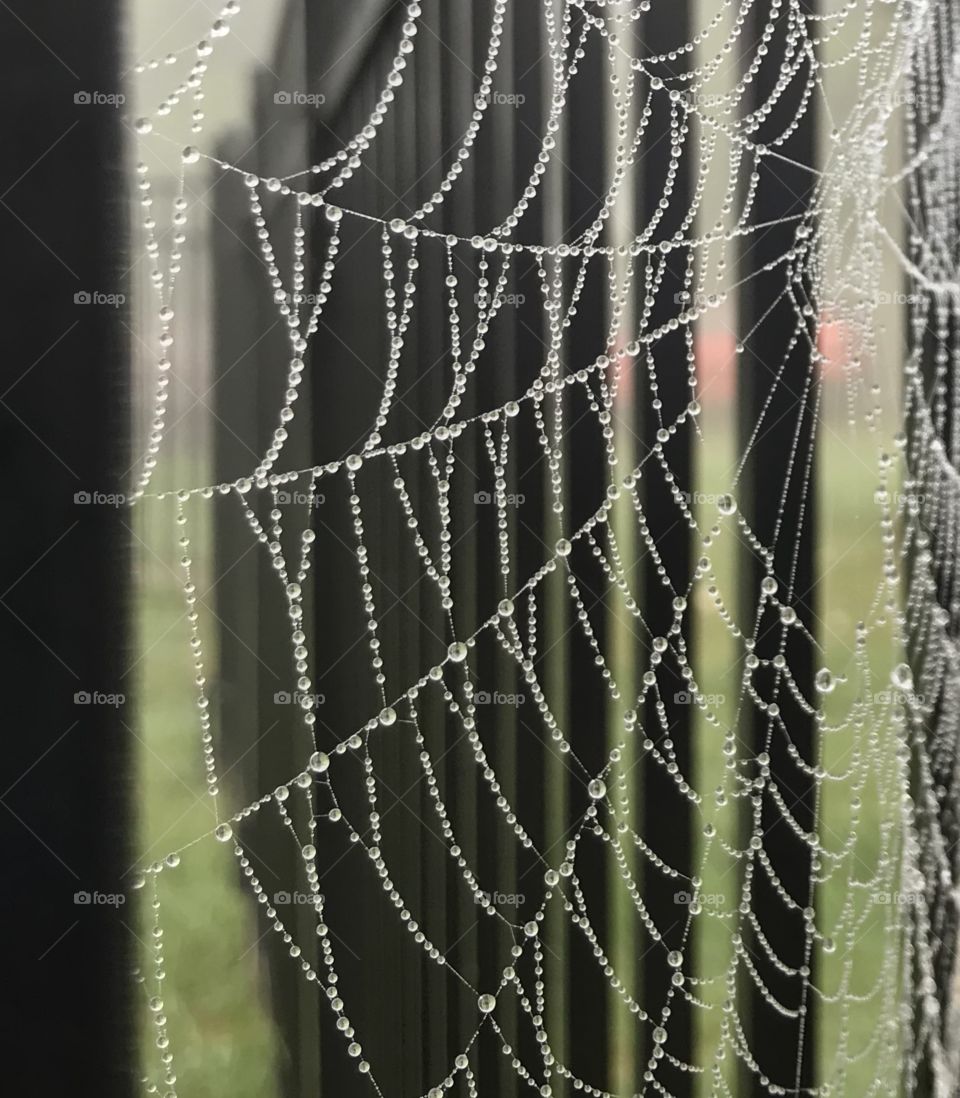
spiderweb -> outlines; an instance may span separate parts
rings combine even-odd
[[[653,3],[533,0],[543,41],[544,112],[522,183],[493,222],[454,231],[451,213],[502,98],[516,92],[502,80],[518,0],[495,2],[469,112],[425,199],[402,216],[361,204],[359,181],[390,137],[426,34],[420,3],[409,3],[377,94],[352,137],[318,163],[284,175],[251,174],[198,142],[183,148],[169,223],[155,208],[153,172],[137,168],[161,342],[149,429],[132,502],[168,517],[178,538],[202,755],[215,826],[140,872],[155,918],[149,965],[142,972],[158,1057],[146,1066],[148,1092],[179,1092],[164,1003],[164,892],[202,844],[222,844],[301,981],[312,987],[358,1093],[404,1093],[380,1038],[364,1036],[382,997],[350,990],[349,925],[355,914],[336,865],[349,856],[364,899],[429,974],[418,979],[439,1054],[410,1093],[503,1093],[481,1062],[488,1039],[499,1071],[541,1094],[672,1093],[693,1082],[700,1093],[955,1094],[959,1067],[955,1010],[957,689],[955,556],[960,520],[957,466],[958,32],[954,5],[853,0],[826,12],[783,3],[723,3],[696,18],[687,39],[660,54],[637,48]],[[177,377],[178,282],[191,220],[190,173],[203,171],[244,199],[268,297],[289,341],[268,444],[233,480],[202,486],[176,470],[177,490],[159,490],[169,397]],[[286,623],[291,663],[283,697],[298,708],[289,772],[240,807],[217,759],[233,731],[219,726],[205,655],[215,623],[204,619],[192,563],[210,511],[229,508],[265,561]],[[362,398],[341,414],[365,423],[353,447],[327,451],[321,430],[315,460],[291,469],[305,376],[325,368],[315,348],[350,296],[361,235],[368,242],[365,299],[379,343]],[[797,574],[803,532],[783,525],[791,497],[830,499],[838,466],[866,467],[838,507],[856,509],[876,550],[855,588],[831,590],[845,614],[814,621]],[[711,435],[735,414],[711,396],[700,335],[717,316],[733,335],[739,372],[760,377],[756,419],[741,435],[721,485],[707,468],[695,484],[674,459],[682,442],[712,465]],[[602,57],[602,83],[591,91],[613,136],[595,213],[574,227],[553,213],[576,136],[567,117],[590,55]],[[168,119],[193,105],[192,131],[203,135],[203,84],[219,43],[243,17],[230,0],[201,42],[137,68],[175,74],[154,113],[134,121],[139,141],[164,150]],[[619,1067],[597,1079],[573,1061],[565,1014],[574,997],[602,996]],[[807,164],[809,195],[771,223],[754,215],[772,175],[794,164],[791,141],[815,110],[825,138]],[[748,1004],[761,1003],[800,1032],[795,1060],[768,1067]],[[537,359],[507,371],[497,357],[498,331],[524,312],[538,313]],[[669,813],[694,820],[685,865],[673,865],[645,803],[654,782]],[[780,361],[759,361],[765,316],[736,320],[736,305],[775,280]],[[250,845],[267,817],[296,854],[286,880],[266,882]],[[751,494],[764,438],[780,430],[783,483],[771,505]],[[660,141],[669,148],[658,190],[645,215],[627,214],[643,161]],[[808,893],[792,895],[770,834],[773,815],[808,874]],[[777,229],[783,252],[746,273],[740,257]],[[564,957],[578,949],[599,982],[571,989]],[[535,723],[534,770],[503,745]],[[679,704],[703,746],[698,759],[674,737]],[[787,385],[803,410],[778,429],[772,409]],[[423,791],[417,823],[403,822],[406,778]],[[408,866],[416,827],[442,849]],[[675,525],[693,540],[688,569],[677,576]],[[600,470],[589,504],[574,486],[583,463]],[[278,891],[305,894],[308,923],[275,900]],[[478,920],[496,928],[472,954],[462,943]],[[459,1010],[460,1031],[430,1010],[430,996]],[[521,696],[525,715],[492,715],[498,699]],[[342,666],[316,655],[351,635]],[[430,915],[431,892],[469,918]],[[821,1020],[814,1053],[803,1022],[810,1007]],[[435,359],[443,381],[411,395]],[[792,790],[772,757],[789,760],[798,782]],[[654,893],[675,897],[669,926]],[[779,923],[800,928],[783,951]],[[751,511],[773,506],[769,530]]]

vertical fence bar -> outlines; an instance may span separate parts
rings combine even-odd
[[[810,65],[805,61],[752,137],[758,147],[794,120],[793,133],[773,150],[747,158],[758,177],[750,224],[767,226],[745,235],[740,255],[741,299],[741,331],[748,334],[738,371],[741,447],[752,443],[743,485],[743,512],[758,540],[772,552],[772,573],[778,584],[776,601],[796,614],[796,623],[785,622],[774,599],[766,602],[756,623],[754,655],[765,661],[782,652],[797,687],[806,698],[814,698],[814,648],[802,631],[817,635],[815,580],[816,510],[812,471],[818,375],[811,355],[814,327],[796,311],[806,303],[807,283],[791,264],[779,262],[795,241],[795,219],[808,213],[815,175],[801,166],[815,164],[815,101],[803,104],[801,93]],[[753,852],[747,870],[753,910],[771,949],[794,970],[813,963],[808,924],[802,912],[811,902],[811,847],[794,833],[765,788],[758,820],[763,849]],[[744,936],[757,979],[740,968],[749,1006],[749,1045],[759,1071],[783,1086],[802,1087],[813,1084],[814,1002],[802,977],[787,976],[771,961],[767,946],[752,932]],[[775,784],[799,826],[807,833],[814,824],[814,784],[788,752],[788,740],[809,766],[815,762],[814,720],[799,707],[773,668],[762,664],[753,681],[760,695],[780,705],[779,719],[761,711],[747,698],[742,712],[754,756],[769,756],[769,782]],[[764,1],[749,13],[749,41],[759,41],[768,19],[775,25],[766,54],[749,88],[748,109],[756,110],[770,101],[788,48],[786,14]],[[753,621],[766,565],[749,549],[741,595],[746,621]],[[787,905],[760,863],[764,857],[794,903]],[[757,985],[757,980],[788,1010],[801,1012],[799,1017],[783,1016]],[[766,1090],[754,1070],[744,1086],[758,1095]],[[763,763],[758,762],[748,777],[762,777]]]
[[[409,1007],[419,996],[420,959],[384,894],[381,878],[367,852],[373,845],[370,794],[375,793],[378,811],[385,820],[383,854],[392,874],[401,848],[412,854],[395,877],[397,888],[416,904],[419,887],[417,836],[410,816],[409,725],[398,725],[369,736],[339,759],[338,806],[359,839],[351,844],[339,826],[320,825],[317,862],[340,979],[338,986],[378,1083],[411,1091],[419,1089],[422,1060],[419,1017]],[[387,358],[380,229],[376,224],[345,217],[340,224],[341,242],[328,305],[310,349],[309,368],[315,382],[310,410],[315,461],[327,462],[360,452],[370,429],[371,412],[381,399]],[[318,741],[327,752],[370,719],[378,698],[372,680],[370,637],[359,584],[359,569],[349,481],[343,470],[321,482],[325,502],[315,513],[314,611],[316,623],[316,689],[325,699],[318,711]],[[314,115],[312,161],[316,164],[345,146],[367,121],[386,68],[378,42],[394,38],[397,20],[384,17],[385,3],[360,2],[336,8],[315,2],[306,5],[307,87],[324,98]],[[395,542],[396,518],[388,473],[380,461],[370,461],[355,477],[370,565],[369,582],[379,621],[385,690],[397,691],[402,674],[397,662],[395,599],[404,565],[382,547]],[[316,990],[320,999],[321,1095],[349,1094],[357,1082],[356,1065],[326,1003],[333,985]],[[386,190],[395,190],[393,131],[388,124],[377,140],[376,173],[365,163],[348,184],[352,205],[377,214]],[[329,226],[319,217],[309,238],[319,263],[329,241]],[[371,791],[365,764],[368,751],[379,779]],[[408,87],[398,90],[398,108],[411,93]],[[328,798],[316,808],[321,817],[332,807]],[[395,995],[380,994],[386,986],[399,989]]]
[[[474,232],[485,236],[502,221],[513,205],[513,174],[506,171],[513,153],[515,117],[511,102],[513,4],[505,12],[498,61],[480,135],[473,156]],[[505,797],[516,808],[516,745],[519,712],[505,700],[521,691],[516,666],[491,636],[484,645],[479,666],[480,686],[489,702],[478,708],[477,716],[485,751]],[[475,497],[473,510],[479,544],[475,568],[478,619],[488,617],[505,593],[500,568],[497,492],[489,491],[495,479],[483,432],[478,432],[474,459],[482,494]],[[516,394],[515,332],[517,311],[512,299],[515,289],[512,277],[505,290],[506,298],[484,337],[485,346],[479,358],[476,385],[476,411],[501,407]],[[517,841],[492,803],[489,790],[481,792],[480,835],[480,875],[500,915],[516,923],[518,908],[503,902],[521,891],[516,883]],[[508,1097],[516,1091],[517,1079],[509,1058],[496,1047],[515,1038],[518,1016],[516,997],[509,991],[500,997],[495,1017],[504,1034],[504,1040],[489,1039],[490,1065],[480,1084]],[[483,916],[480,923],[480,970],[484,975],[485,990],[505,967],[514,938],[500,917]],[[480,89],[493,22],[494,5],[487,0],[474,0],[473,88]],[[507,533],[512,542],[517,535],[517,508],[510,501],[516,491],[513,462],[505,468]],[[498,251],[484,256],[489,295],[497,283],[504,257]],[[493,437],[499,448],[503,419],[491,428]],[[479,321],[479,304],[475,300],[470,311]]]
[[[608,66],[605,41],[595,30],[588,33],[568,93],[566,147],[558,162],[568,182],[565,197],[565,238],[569,243],[580,238],[600,212],[609,182],[606,155]],[[568,961],[570,988],[570,1069],[599,1088],[607,1088],[609,1007],[606,978],[589,942],[577,925],[570,930]],[[567,594],[571,626],[564,643],[565,672],[572,687],[567,737],[590,776],[603,772],[607,758],[606,729],[610,698],[577,613],[572,587]],[[568,492],[565,535],[583,524],[604,501],[609,474],[601,428],[585,385],[566,389],[564,435]],[[602,257],[584,255],[580,260],[562,260],[564,279],[563,307],[572,317],[563,370],[564,376],[589,366],[605,349],[607,267]],[[576,863],[576,878],[586,900],[591,927],[603,947],[609,949],[608,925],[609,901],[604,849],[587,825]],[[606,638],[608,633],[607,580],[584,546],[571,558],[570,575],[574,577],[595,638]],[[570,766],[567,776],[570,802],[569,819],[572,825],[590,804],[586,778]],[[579,21],[573,20],[573,43],[579,41]],[[574,299],[577,274],[583,275],[579,297]],[[606,823],[606,809],[600,805],[597,819]]]
[[[398,212],[402,217],[422,205],[438,189],[446,165],[440,104],[446,91],[443,64],[441,0],[423,0],[411,93],[397,131],[398,161],[404,165],[398,190],[404,201]],[[411,352],[407,359],[410,403],[417,418],[413,430],[428,430],[437,422],[445,402],[450,376],[449,334],[444,286],[447,265],[439,240],[427,239],[418,243],[417,291]],[[430,793],[416,759],[411,755],[416,785],[416,809],[423,822],[419,837],[421,922],[434,941],[445,942],[449,898],[441,884],[456,867],[443,840]],[[421,1025],[422,1065],[419,1088],[423,1092],[446,1074],[446,1033],[443,1021],[446,1010],[448,983],[436,977],[421,959],[420,991],[417,1003]],[[415,459],[420,493],[418,513],[438,568],[448,547],[440,542],[439,510],[442,505],[440,485],[425,457],[431,449],[445,477],[446,447],[430,443]],[[423,584],[419,603],[421,668],[441,661],[452,638],[437,586]],[[458,719],[450,714],[440,691],[427,691],[421,702],[423,733],[432,758],[444,759],[449,745],[464,736]],[[454,626],[460,640],[472,630],[465,578],[455,573],[456,554],[451,549],[451,567],[454,598]],[[451,476],[451,535],[457,537],[457,489],[460,471],[458,467]],[[477,823],[473,817],[461,822],[464,848],[470,850]],[[459,668],[446,667],[444,684],[459,697]],[[463,890],[463,882],[451,881],[452,888]],[[447,790],[447,801],[453,801],[453,790]],[[465,780],[477,782],[475,772]]]
[[[513,49],[510,88],[518,96],[512,146],[512,189],[514,198],[524,193],[538,155],[545,124],[545,35],[542,4],[512,4]],[[537,432],[529,406],[515,423],[516,476],[511,486],[522,499],[515,535],[515,574],[522,579],[532,574],[542,565],[545,549],[543,536],[547,523],[544,489],[547,482]],[[517,731],[517,780],[524,802],[523,821],[538,851],[546,850],[548,794],[545,787],[551,749],[541,716],[531,703],[520,707]],[[514,370],[516,393],[525,392],[538,376],[545,357],[542,307],[536,260],[526,251],[514,254],[514,291],[524,298],[515,328]],[[537,855],[522,849],[518,855],[517,891],[527,897],[526,916],[531,915],[542,891],[543,867]],[[532,243],[543,241],[546,228],[542,199],[535,198],[515,236]],[[523,1022],[518,1035],[518,1053],[524,1064],[535,1065],[541,1053],[532,1026]],[[526,624],[526,606],[515,607],[519,629]],[[533,965],[527,962],[522,974],[528,987],[533,976]],[[519,688],[526,693],[526,683]]]
[[[5,869],[1,908],[11,947],[4,966],[5,1012],[3,1031],[5,1085],[15,1093],[55,1094],[71,1079],[96,1080],[97,1093],[115,1098],[136,1092],[136,1002],[130,974],[137,946],[121,903],[85,902],[81,893],[120,894],[130,888],[130,796],[132,684],[124,678],[129,662],[129,512],[106,497],[126,492],[130,454],[128,412],[127,270],[126,197],[120,184],[125,149],[121,110],[92,102],[87,89],[120,94],[120,5],[112,0],[66,9],[13,0],[0,11],[4,49],[0,126],[7,152],[2,164],[2,221],[8,258],[0,278],[6,321],[0,392],[4,475],[2,494],[9,535],[3,539],[0,612],[6,728],[0,780],[0,813]],[[123,705],[82,703],[93,692],[127,695]],[[103,302],[118,293],[120,304]]]
[[[644,1007],[653,1019],[645,1031],[645,1057],[653,1055],[652,1029],[668,1009],[666,1055],[656,1069],[657,1077],[672,1095],[692,1094],[692,1074],[674,1069],[669,1058],[691,1063],[693,1034],[690,1010],[684,995],[671,989],[667,952],[681,949],[690,964],[687,908],[676,903],[676,894],[693,872],[692,806],[666,764],[676,763],[680,779],[693,779],[693,705],[677,654],[692,662],[692,610],[683,607],[693,570],[692,536],[689,523],[674,495],[677,490],[691,500],[693,487],[693,426],[688,420],[666,438],[663,433],[680,418],[695,395],[690,388],[689,356],[692,351],[690,326],[683,326],[642,347],[633,367],[638,432],[646,456],[641,493],[650,551],[638,541],[637,550],[644,555],[644,614],[651,633],[642,651],[643,666],[650,666],[653,638],[664,638],[669,643],[643,710],[644,734],[653,741],[658,758],[647,752],[641,769],[642,833],[656,854],[683,876],[678,880],[645,863],[643,899],[663,938],[659,942],[641,941]],[[651,62],[651,73],[664,82],[660,90],[651,90],[650,80],[643,80],[637,93],[642,104],[648,95],[652,114],[639,163],[637,229],[650,244],[689,239],[693,229],[683,227],[691,199],[692,160],[698,150],[683,108],[669,99],[668,89],[685,87],[680,78],[690,69],[688,53],[666,62]],[[692,258],[688,249],[674,245],[668,252],[645,255],[637,259],[637,299],[653,298],[653,305],[640,307],[652,332],[683,311],[682,299]],[[640,57],[649,58],[669,53],[687,40],[691,30],[690,0],[681,0],[668,8],[655,4],[640,24]]]

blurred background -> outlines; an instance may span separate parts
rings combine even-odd
[[[206,155],[186,172],[188,224],[176,289],[175,352],[167,391],[164,440],[151,492],[210,485],[251,473],[270,442],[286,382],[287,338],[262,271],[242,177],[217,166],[216,157],[265,178],[299,172],[338,149],[369,117],[400,34],[403,6],[367,0],[346,6],[317,0],[259,0],[233,19],[204,76],[201,134],[186,104],[137,142],[162,229],[179,191],[181,148],[196,144]],[[819,667],[832,668],[838,685],[819,701],[840,726],[862,687],[854,672],[857,622],[870,616],[883,566],[876,455],[897,428],[905,314],[893,259],[883,261],[888,306],[875,309],[876,335],[867,342],[822,301],[814,439],[810,392],[785,404],[780,422],[735,491],[755,530],[776,518],[772,491],[797,447],[813,470],[804,494],[784,504],[795,526],[782,551],[801,555],[811,581],[797,607],[819,648],[793,654],[805,690]],[[302,979],[223,846],[202,842],[162,886],[167,1016],[181,1094],[243,1098],[316,1094],[316,1079],[348,1080],[316,986]],[[699,887],[705,912],[684,940],[705,1010],[677,1009],[669,1051],[707,1070],[668,1082],[670,1093],[715,1093],[715,1062],[742,869],[719,847],[703,862],[704,834],[717,832],[734,847],[743,838],[743,804],[713,797],[725,774],[724,731],[755,747],[757,734],[741,704],[742,646],[728,626],[756,602],[756,577],[739,537],[718,537],[682,628],[711,714],[678,699],[687,685],[677,672],[666,715],[676,752],[704,800],[695,812],[643,766],[623,765],[622,787],[639,807],[638,829],[670,864],[705,865]],[[296,771],[295,716],[274,700],[292,687],[283,595],[235,503],[191,497],[186,506],[224,802],[235,812]],[[664,341],[653,362],[668,420],[690,399],[689,352],[701,415],[671,442],[668,461],[702,534],[717,521],[717,500],[738,483],[741,456],[771,386],[762,367],[786,329],[753,335],[770,291],[737,277],[789,248],[793,225],[705,272],[705,293],[723,296],[691,326]],[[213,826],[198,738],[193,664],[171,500],[146,499],[137,509],[140,864],[184,846]],[[845,912],[851,876],[875,873],[890,819],[881,774],[824,785],[818,809],[825,844],[856,853],[816,894],[817,926],[856,921],[857,935],[817,957],[818,1000],[805,1036],[773,1019],[756,1028],[782,1056],[802,1047],[806,1080],[833,1078],[842,1040],[847,1094],[865,1093],[877,1070],[869,1046],[889,1004],[891,921],[881,902]],[[473,109],[494,6],[486,0],[425,1],[413,72],[382,136],[342,191],[346,208],[405,218],[436,191]],[[382,313],[380,235],[344,223],[338,289],[317,338],[278,471],[343,458],[374,416],[385,372],[382,340],[370,331]],[[394,1070],[387,1093],[422,1093],[469,1013],[454,989],[435,987],[378,921],[379,889],[332,865],[324,888],[354,893],[354,928],[339,932],[373,1042]],[[488,123],[436,227],[468,237],[502,221],[524,189],[542,130],[550,69],[538,2],[509,5]],[[516,238],[528,242],[573,240],[590,222],[615,167],[615,117],[604,50],[589,47],[566,116],[559,155],[564,182],[548,176]],[[308,614],[316,631],[323,726],[334,740],[378,708],[372,687],[348,697],[365,661],[338,663],[360,630],[348,513],[330,488],[317,518],[318,556],[326,565]],[[649,1049],[616,1007],[608,982],[580,983],[586,963],[555,925],[557,945],[552,1027],[566,1034],[557,1052],[618,1093],[638,1088]],[[528,755],[510,746],[540,722],[531,702],[489,713],[490,754],[544,841],[566,834],[576,797],[540,730]],[[579,675],[594,653],[569,637],[568,608],[560,588],[543,598],[544,682],[579,752],[619,742],[623,714]],[[217,12],[197,0],[131,0],[127,39],[134,118],[149,113],[181,75],[165,57],[202,39]],[[480,360],[493,363],[471,412],[500,405],[538,376],[546,345],[537,272],[516,267],[512,303]],[[451,871],[413,824],[396,821],[397,840],[418,866],[409,887],[433,907],[436,941],[458,940],[464,966],[479,974],[506,942],[473,921],[448,881]],[[647,1008],[668,974],[646,959],[634,907],[601,854],[593,880],[611,959]],[[506,893],[523,892],[523,854],[485,818],[471,759],[443,763],[482,871]],[[534,442],[520,442],[519,470],[509,489],[529,506],[510,521],[526,576],[563,530],[549,509],[550,475]],[[720,134],[711,166],[683,161],[677,198],[660,231],[673,234],[700,172],[696,235],[737,218],[728,200],[730,145]],[[144,446],[152,428],[158,324],[146,258],[138,258],[134,354],[138,435]],[[594,508],[605,483],[603,448],[575,423],[564,437],[567,508],[573,526]],[[605,243],[623,243],[651,218],[667,164],[665,144],[631,173],[605,229]],[[732,9],[710,0],[640,17],[638,51],[666,52],[709,25],[730,29]],[[457,593],[481,622],[497,584],[493,517],[456,546]],[[599,594],[589,607],[618,681],[638,690],[649,639],[636,640],[630,614]],[[644,488],[652,533],[671,575],[689,580],[697,553],[661,482]],[[421,249],[419,314],[410,340],[423,364],[442,359],[445,343],[440,261]],[[613,521],[653,635],[673,616],[628,508]],[[639,369],[617,396],[615,447],[628,468],[652,442],[651,395]],[[382,551],[379,579],[399,585],[418,568],[398,548],[409,535],[386,506],[390,488],[371,485],[370,533]],[[297,892],[297,867],[283,837],[258,820],[249,826],[250,853],[268,895]],[[570,342],[571,361],[593,361],[610,320],[605,278],[589,276]],[[397,599],[385,627],[397,684],[428,666],[429,644]],[[403,392],[405,438],[436,420],[438,389],[425,377]],[[834,128],[858,102],[856,66],[841,64],[824,75]],[[260,191],[281,267],[289,262],[296,204]],[[830,126],[812,112],[794,137],[800,161],[826,163],[832,154]],[[787,170],[789,197],[768,179],[776,219],[802,217],[810,203],[810,181]],[[433,811],[415,764],[398,757],[383,763],[415,810]],[[658,925],[674,926],[678,885],[651,880],[641,888]],[[831,737],[819,764],[840,774],[857,758],[858,728]],[[881,622],[871,634],[871,664],[883,682],[898,653]],[[526,1087],[492,1054],[483,1094],[517,1094]],[[736,89],[743,58],[731,51],[710,82],[718,101]],[[313,214],[307,244],[310,276],[318,274],[330,228]],[[484,652],[480,666],[509,694],[522,692],[518,675]],[[803,884],[811,866],[775,836],[770,846]],[[610,342],[622,346],[642,306],[632,294]],[[422,1017],[409,1023],[401,999],[380,1017],[376,1000],[395,986]],[[825,48],[841,60],[862,28],[852,20]],[[786,776],[802,812],[813,810],[812,783]],[[815,732],[801,711],[791,725],[812,752]],[[737,1066],[730,1055],[717,1068],[736,1094]],[[802,382],[811,368],[801,349],[787,367]],[[584,563],[580,578],[590,595],[606,586]],[[431,476],[408,475],[426,509]],[[312,914],[291,913],[289,926],[310,929]],[[901,154],[895,127],[886,149],[893,164]],[[840,268],[823,281],[842,288],[848,275]],[[702,64],[705,45],[675,66]],[[477,310],[465,305],[464,330],[474,330]],[[762,1009],[740,990],[745,1016]],[[900,239],[898,213],[882,214]],[[443,727],[444,709],[423,707]]]

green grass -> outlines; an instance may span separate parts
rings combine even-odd
[[[817,486],[820,532],[818,568],[819,664],[849,678],[822,700],[829,721],[844,724],[854,698],[871,687],[858,679],[852,657],[856,622],[867,617],[882,569],[881,536],[873,495],[877,484],[875,439],[850,440],[843,428],[820,431],[818,442],[820,482]],[[892,820],[891,790],[871,781],[862,792],[855,853],[816,895],[817,930],[831,937],[839,921],[851,879],[867,881],[876,869],[882,827]],[[832,953],[818,952],[816,984],[831,994],[837,991],[848,960],[850,988],[856,995],[868,993],[879,977],[892,945],[883,924],[888,912],[875,904],[868,917],[847,936],[841,934]],[[700,590],[695,607],[698,651],[695,659],[702,693],[724,695],[718,714],[725,727],[735,720],[734,703],[739,691],[736,648],[705,590]],[[723,977],[732,955],[730,930],[721,918],[700,918],[697,939],[698,975],[717,982],[701,990],[703,999],[716,1009],[698,1012],[696,1063],[709,1068],[721,1034]],[[702,721],[697,733],[697,786],[704,795],[705,813],[729,843],[742,845],[736,811],[731,804],[716,809],[713,791],[723,777],[722,734]],[[838,850],[850,830],[854,777],[846,781],[822,783],[819,833],[827,849]],[[714,846],[703,873],[704,910],[733,911],[739,895],[743,869]],[[840,1006],[815,1001],[817,1070],[822,1082],[836,1077],[835,1057],[843,1014]],[[849,1031],[847,1057],[863,1049],[874,1035],[881,1010],[889,1010],[889,997],[880,996],[870,1003],[853,1005],[844,1017]],[[701,489],[707,493],[725,491],[729,484],[709,483],[712,472],[728,470],[733,441],[714,428],[701,459]],[[718,538],[710,557],[726,604],[736,615],[736,548],[731,538]],[[895,650],[889,630],[879,628],[870,633],[865,654],[874,675],[872,690],[886,690]],[[828,773],[839,773],[851,765],[852,731],[825,737],[821,761]],[[866,1094],[877,1070],[875,1055],[853,1064],[842,1081],[840,1094]],[[733,1093],[737,1092],[736,1069],[728,1054],[722,1072]],[[712,1094],[710,1075],[701,1077],[700,1095]],[[867,900],[861,893],[854,911],[863,912]],[[895,1054],[890,1078],[895,1078]]]
[[[184,852],[179,866],[158,876],[166,974],[162,992],[179,1093],[195,1098],[272,1098],[279,1094],[275,1076],[277,1038],[264,1004],[265,982],[258,978],[256,943],[266,926],[256,922],[256,911],[242,887],[237,862],[221,844],[204,840]],[[142,863],[154,862],[211,829],[214,819],[204,787],[200,735],[183,603],[170,576],[167,594],[148,589],[140,601],[141,679],[140,767],[137,781]],[[151,1023],[144,1010],[144,1070],[156,1079],[157,1057]],[[143,892],[142,937],[148,942],[153,917],[148,886]],[[148,977],[153,967],[146,951],[142,969]],[[155,982],[148,978],[144,996],[155,994]],[[223,794],[229,805],[229,788]]]

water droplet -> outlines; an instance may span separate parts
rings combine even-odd
[[[309,766],[310,770],[316,773],[324,773],[329,767],[330,760],[327,754],[321,751],[317,751],[312,754],[309,761]]]
[[[667,961],[670,966],[674,968],[678,968],[682,965],[683,957],[681,952],[675,950],[668,953]]]
[[[200,157],[200,152],[195,146],[185,146],[181,154],[181,159],[184,164],[192,164],[197,162]]]
[[[498,605],[498,614],[502,617],[509,617],[513,615],[515,607],[511,599],[502,599]]]
[[[913,677],[911,669],[907,663],[900,663],[894,667],[891,673],[891,682],[898,690],[911,691],[913,688]]]
[[[527,937],[535,937],[538,932],[538,924],[535,920],[531,920],[524,924],[524,932]]]
[[[478,1000],[478,1006],[481,1012],[485,1014],[491,1013],[496,1008],[496,998],[491,994],[487,993],[480,996]]]
[[[719,512],[723,515],[731,515],[735,513],[737,509],[737,503],[733,496],[729,494],[723,494],[718,497],[717,504]]]
[[[555,549],[557,554],[562,557],[568,557],[572,550],[572,544],[567,538],[561,538],[556,543]]]
[[[835,689],[836,681],[831,671],[826,668],[822,668],[817,673],[815,677],[815,686],[818,691],[825,694],[830,693]]]
[[[397,719],[397,714],[394,708],[388,706],[382,709],[379,715],[379,722],[383,727],[388,727],[394,724]]]
[[[223,842],[229,842],[233,836],[233,831],[231,826],[227,823],[220,823],[215,829],[215,836],[218,841]]]
[[[468,649],[466,644],[462,642],[454,642],[448,648],[448,656],[451,661],[455,663],[462,663],[467,657],[468,653]]]
[[[606,784],[600,779],[595,779],[590,781],[587,788],[589,796],[595,800],[602,799],[606,793]]]
[[[335,205],[328,204],[325,209],[325,213],[327,220],[336,223],[343,217],[343,212],[341,208]]]
[[[314,845],[310,844],[305,844],[302,849],[302,855],[305,860],[311,861],[316,858],[316,849]]]
[[[142,117],[135,120],[134,124],[134,128],[137,134],[146,135],[152,132],[153,128],[153,122],[148,118]]]
[[[658,1044],[664,1044],[667,1039],[667,1031],[662,1027],[659,1026],[654,1028],[652,1035],[654,1042]]]

